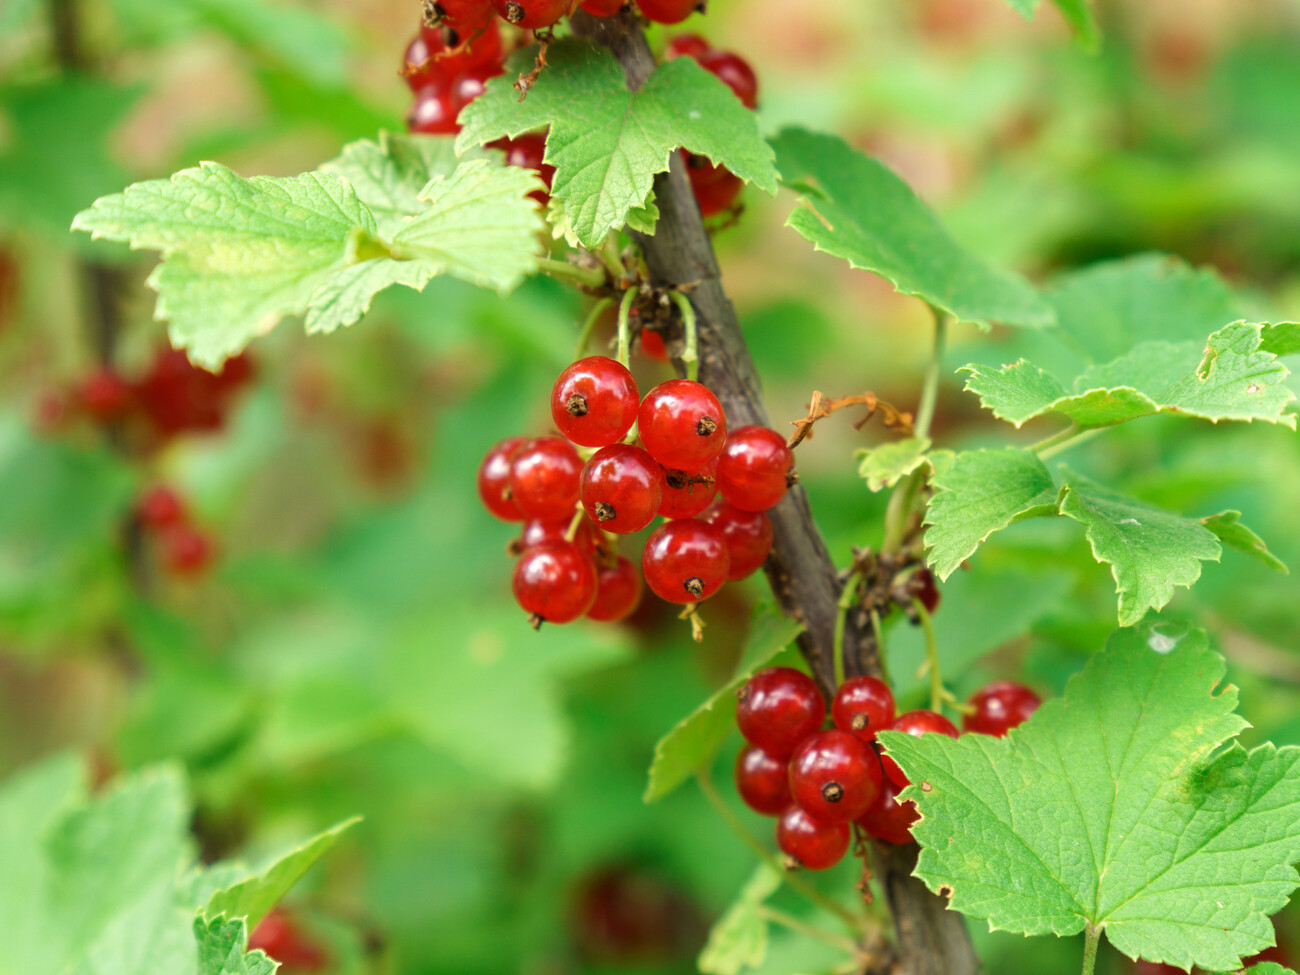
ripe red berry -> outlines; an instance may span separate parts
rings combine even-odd
[[[941,600],[941,595],[932,572],[926,568],[921,568],[915,574],[913,582],[917,587],[916,595],[928,613],[932,614],[936,612]]]
[[[565,542],[551,542],[526,550],[516,564],[513,579],[513,590],[516,601],[528,613],[550,623],[567,623],[581,616],[591,608],[596,598],[596,573],[590,558],[574,544]]]
[[[699,34],[691,33],[684,33],[674,36],[668,43],[665,54],[665,59],[669,60],[685,56],[698,60],[712,49],[708,41]]]
[[[727,542],[730,563],[729,580],[736,581],[746,578],[762,566],[770,553],[773,539],[773,527],[767,515],[762,512],[744,511],[724,501],[714,505],[704,516],[704,520],[722,530]]]
[[[664,468],[698,471],[719,455],[726,442],[726,420],[721,406],[715,395],[699,382],[677,379],[662,383],[650,391],[641,403],[638,417],[640,438],[646,449]]]
[[[213,431],[221,428],[233,388],[223,378],[191,365],[182,350],[164,349],[158,354],[146,375],[136,386],[136,400],[158,434],[165,438],[187,431]]]
[[[727,580],[729,561],[725,538],[716,527],[694,519],[684,519],[666,523],[654,531],[647,540],[642,555],[642,571],[649,588],[666,601],[681,604],[699,602],[712,596]]]
[[[416,91],[432,83],[447,87],[458,77],[474,69],[488,65],[501,66],[504,54],[500,33],[495,20],[489,20],[485,28],[464,34],[448,27],[435,28],[423,27],[407,48],[402,71],[411,89]]]
[[[543,133],[528,133],[512,139],[501,139],[488,144],[492,147],[502,149],[506,154],[506,165],[535,170],[549,191],[555,174],[555,167],[544,161],[546,137]],[[549,199],[549,192],[538,190],[529,195],[544,206]]]
[[[579,482],[583,465],[572,445],[559,437],[545,437],[532,440],[519,448],[513,457],[509,479],[509,491],[519,510],[525,518],[558,521],[572,516],[579,499]]]
[[[525,517],[511,495],[509,483],[512,460],[517,451],[530,441],[527,437],[512,437],[501,441],[492,448],[483,459],[478,472],[477,483],[479,496],[485,508],[497,518],[507,521],[520,521]]]
[[[858,823],[867,834],[876,839],[893,844],[901,845],[912,841],[911,827],[920,818],[914,803],[910,801],[899,803],[896,798],[900,788],[886,777],[877,799],[864,815],[858,819]]]
[[[559,521],[532,520],[525,522],[516,550],[521,553],[526,550],[546,543],[557,542],[568,542],[567,535],[571,520],[569,518]],[[597,534],[591,522],[584,518],[579,524],[572,541],[588,557],[595,558],[597,551]]]
[[[634,564],[625,557],[619,556],[614,566],[600,566],[597,575],[597,593],[595,601],[587,613],[588,618],[599,621],[612,622],[622,620],[635,611],[641,600],[643,585],[640,573]]]
[[[557,427],[571,442],[588,447],[605,447],[623,439],[637,418],[640,398],[635,381],[628,369],[616,360],[605,356],[589,356],[573,363],[561,372],[554,385],[551,397],[551,413]]]
[[[774,757],[752,745],[746,745],[738,754],[735,769],[735,776],[738,792],[745,803],[756,812],[770,816],[780,815],[791,802],[788,780],[788,763],[785,759]]]
[[[183,523],[186,518],[185,506],[176,492],[167,487],[159,485],[149,488],[141,497],[137,505],[137,516],[141,525],[150,529],[164,529]]]
[[[653,22],[667,24],[675,24],[684,20],[701,7],[701,0],[637,0],[637,5],[645,17]]]
[[[849,848],[851,831],[847,823],[830,824],[821,822],[811,817],[799,806],[793,804],[787,808],[778,821],[776,835],[778,847],[801,866],[811,870],[829,869],[841,860]]]
[[[918,737],[927,733],[941,733],[955,739],[960,735],[957,729],[949,720],[937,713],[927,710],[915,710],[899,716],[888,730],[899,731]],[[885,774],[900,790],[910,784],[906,776],[894,760],[887,755],[881,755],[881,761]]]
[[[738,691],[737,724],[746,740],[771,755],[778,757],[788,757],[806,739],[821,729],[825,716],[825,702],[815,682],[806,674],[789,667],[774,667],[759,671]]]
[[[718,463],[718,483],[720,492],[726,501],[738,508],[749,511],[765,511],[778,504],[788,491],[788,480],[793,463],[793,455],[782,436],[774,430],[759,426],[745,426],[730,432]]]
[[[665,485],[659,513],[663,517],[673,519],[692,517],[706,510],[718,492],[715,475],[716,461],[712,461],[697,473],[675,470],[665,471]]]
[[[284,910],[277,908],[268,913],[249,936],[248,951],[261,950],[280,965],[280,971],[286,974],[316,972],[326,968],[328,958],[323,949],[313,941]]]
[[[833,729],[818,732],[804,740],[791,757],[789,768],[791,796],[813,818],[828,823],[849,822],[863,815],[874,802],[880,790],[882,778],[880,762],[873,748],[851,733]]]
[[[653,520],[660,507],[664,478],[663,469],[645,450],[628,444],[616,443],[599,449],[589,460],[582,471],[580,486],[581,502],[589,518],[604,530],[619,534],[627,534],[641,530]]]
[[[686,170],[702,216],[709,217],[725,212],[732,208],[744,187],[744,182],[724,167],[712,165],[706,157],[686,153]]]
[[[1007,681],[1000,681],[986,685],[971,696],[969,703],[974,709],[973,713],[966,714],[963,720],[963,727],[965,731],[1002,737],[1029,718],[1041,705],[1041,698],[1030,689],[1018,683]]]
[[[569,12],[572,0],[493,0],[493,4],[500,17],[512,25],[529,30],[536,30],[553,25]]]
[[[639,334],[640,338],[640,349],[643,355],[660,362],[669,362],[670,358],[667,352],[665,341],[661,333],[643,328]]]
[[[131,407],[134,397],[133,389],[122,377],[107,367],[96,370],[83,380],[77,392],[77,399],[81,407],[89,416],[98,421],[108,421],[118,419],[125,415]]]
[[[596,17],[607,17],[618,13],[625,4],[626,0],[585,0],[580,5],[581,9]]]
[[[484,92],[488,81],[504,73],[503,65],[492,63],[472,68],[457,78],[451,85],[451,100],[458,117],[461,110]]]
[[[463,36],[467,36],[484,27],[491,21],[494,11],[490,0],[436,0],[434,10],[442,23],[454,29]]]
[[[865,742],[875,741],[877,731],[890,728],[896,717],[896,706],[894,697],[889,687],[881,680],[866,675],[847,679],[838,690],[832,702],[831,712],[835,726],[841,730],[855,734]]]
[[[175,526],[164,535],[162,558],[164,565],[170,573],[176,576],[194,576],[200,574],[209,567],[215,556],[214,546],[207,535],[182,523]]]
[[[456,134],[461,130],[457,120],[458,112],[451,87],[436,83],[431,83],[418,90],[413,104],[407,116],[407,125],[411,132],[426,134]]]
[[[719,50],[710,50],[696,57],[701,66],[717,77],[726,84],[746,107],[752,110],[757,107],[758,81],[752,68],[745,59],[732,52]]]

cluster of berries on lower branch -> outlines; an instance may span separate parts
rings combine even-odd
[[[737,758],[735,777],[739,796],[756,812],[777,818],[776,843],[793,865],[821,871],[837,864],[851,848],[854,829],[861,835],[892,844],[908,843],[917,814],[913,804],[896,798],[909,783],[901,768],[879,749],[876,732],[894,730],[917,736],[934,732],[958,738],[958,728],[936,711],[916,710],[897,715],[894,694],[885,682],[869,676],[851,677],[838,688],[830,706],[831,727],[826,729],[827,707],[817,684],[806,674],[790,667],[774,667],[758,672],[738,691],[737,724],[747,743]],[[1040,704],[1039,696],[1024,686],[1010,682],[997,682],[980,689],[969,700],[963,722],[964,732],[1002,736],[1028,718]]]
[[[783,437],[771,429],[751,425],[729,430],[723,408],[714,394],[699,382],[679,378],[659,384],[642,399],[630,370],[614,359],[592,355],[573,363],[560,374],[551,393],[551,414],[560,436],[506,439],[489,450],[478,472],[478,489],[485,508],[500,519],[524,523],[513,580],[514,597],[536,622],[566,623],[582,616],[604,621],[623,619],[638,606],[643,582],[664,601],[692,606],[714,595],[727,581],[744,579],[763,565],[770,551],[774,532],[766,511],[781,501],[793,480],[793,456]],[[645,540],[638,572],[631,560],[617,553],[615,539],[647,528],[657,518],[665,519]]]

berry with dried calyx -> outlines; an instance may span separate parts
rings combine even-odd
[[[803,741],[821,729],[825,716],[825,702],[815,682],[807,675],[790,667],[772,667],[757,672],[737,692],[737,724],[745,739],[774,757],[790,756]]]
[[[565,542],[550,542],[525,550],[515,567],[512,586],[516,600],[523,609],[538,620],[554,623],[567,623],[585,614],[594,604],[597,593],[596,573],[590,558],[574,544]]]
[[[641,530],[655,518],[661,503],[664,479],[663,469],[645,450],[628,444],[616,443],[600,449],[589,459],[582,472],[580,483],[580,499],[587,516],[602,529],[619,534],[627,534]]]
[[[510,492],[510,477],[513,458],[519,449],[530,442],[530,437],[512,437],[501,441],[492,448],[483,459],[478,471],[477,486],[480,499],[486,509],[494,516],[505,521],[522,521],[524,517]]]
[[[831,713],[835,726],[841,730],[854,734],[866,742],[875,741],[877,731],[890,728],[896,717],[896,704],[891,690],[883,681],[869,676],[858,676],[846,680],[837,691],[832,703]]]
[[[707,509],[717,494],[716,473],[716,460],[697,472],[670,470],[665,471],[665,483],[659,514],[665,518],[676,519],[694,517]]]
[[[726,442],[727,430],[725,415],[716,396],[703,385],[692,380],[676,379],[662,383],[647,393],[640,406],[638,417],[639,435],[646,449],[666,469],[698,471],[719,456]]]
[[[720,529],[695,519],[684,519],[666,523],[654,531],[647,540],[642,554],[642,570],[646,583],[655,594],[669,602],[683,604],[699,602],[712,596],[727,580],[729,558],[725,539]]]
[[[793,799],[812,817],[825,823],[847,823],[862,816],[875,801],[880,791],[882,779],[881,763],[873,748],[851,733],[833,729],[817,732],[804,740],[791,757],[789,767],[790,788]]]
[[[554,385],[551,396],[551,413],[557,428],[571,442],[588,447],[607,447],[624,438],[637,418],[641,398],[636,383],[628,369],[616,360],[605,356],[589,356],[573,363],[561,372]]]

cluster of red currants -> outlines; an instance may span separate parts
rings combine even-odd
[[[816,871],[838,864],[850,847],[853,823],[868,837],[894,844],[908,843],[917,814],[913,803],[897,801],[897,794],[909,784],[900,767],[876,746],[876,733],[890,729],[917,736],[934,732],[958,738],[958,730],[948,719],[933,711],[919,710],[897,715],[894,696],[886,683],[871,677],[851,677],[838,688],[831,705],[832,728],[825,730],[826,706],[820,691],[810,676],[792,668],[776,667],[757,672],[738,692],[737,725],[748,743],[738,756],[735,772],[738,791],[745,803],[761,814],[778,817],[776,835],[778,847],[796,864]],[[1041,703],[1037,695],[1020,684],[996,681],[972,695],[964,722],[964,731],[1001,736],[1027,719]]]
[[[485,507],[499,519],[525,522],[513,582],[515,598],[536,621],[569,622],[583,615],[605,622],[624,618],[635,609],[641,595],[641,579],[631,561],[615,553],[611,536],[640,532],[658,516],[667,519],[648,537],[641,556],[641,574],[652,592],[674,604],[695,604],[713,595],[726,581],[744,579],[765,563],[774,533],[766,511],[782,500],[792,480],[793,456],[780,434],[761,426],[746,426],[729,432],[722,406],[712,392],[696,381],[677,379],[659,384],[642,399],[629,369],[613,359],[594,355],[573,363],[556,379],[551,398],[552,418],[564,437],[510,438],[493,447],[479,468],[478,489]],[[625,441],[635,423],[641,446]],[[584,463],[575,446],[595,449]]]
[[[133,515],[144,535],[153,537],[158,544],[160,562],[171,575],[181,577],[197,576],[209,568],[215,557],[215,546],[209,535],[195,525],[183,500],[173,489],[162,485],[156,485],[146,490],[137,501]]]

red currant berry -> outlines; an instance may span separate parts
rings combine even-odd
[[[757,672],[738,690],[737,725],[746,740],[771,755],[778,757],[788,757],[806,739],[821,729],[825,716],[825,702],[815,682],[806,674],[789,667],[773,667]]]
[[[573,363],[560,374],[553,387],[551,398],[551,413],[557,427],[571,442],[588,447],[606,447],[622,439],[637,419],[640,399],[636,383],[628,369],[616,360],[603,356],[590,356]]]
[[[641,576],[635,565],[625,557],[619,556],[614,566],[602,566],[598,571],[596,600],[586,614],[589,619],[606,622],[614,622],[624,619],[633,613],[640,603],[643,587]]]
[[[498,14],[507,22],[522,29],[535,30],[551,26],[568,13],[572,0],[493,0],[493,4]]]
[[[684,20],[701,7],[701,0],[637,0],[637,5],[645,17],[653,22],[667,24],[675,24]]]
[[[680,604],[698,602],[710,597],[725,583],[729,566],[725,538],[717,528],[694,519],[685,519],[666,523],[655,530],[647,540],[642,555],[642,569],[647,585],[659,596],[669,602]]]
[[[726,443],[726,420],[721,406],[715,395],[699,382],[676,379],[662,383],[650,391],[641,403],[638,417],[640,438],[646,448],[664,468],[698,471],[719,455]]]
[[[751,66],[740,56],[728,51],[712,50],[697,57],[700,65],[724,82],[747,108],[754,110],[757,106],[758,80]]]
[[[492,20],[494,10],[490,0],[437,0],[433,9],[443,24],[454,29],[463,36],[467,36],[484,27]]]
[[[500,441],[485,456],[479,468],[477,482],[479,496],[485,508],[496,517],[505,521],[521,521],[524,517],[510,492],[510,476],[513,457],[521,447],[530,442],[529,438],[513,437]]]
[[[759,426],[745,426],[731,432],[718,462],[718,478],[719,490],[726,501],[738,508],[749,511],[765,511],[778,504],[788,490],[788,480],[793,463],[793,455],[782,436],[774,430]]]
[[[877,799],[864,815],[858,819],[858,823],[867,834],[878,840],[898,845],[906,844],[912,840],[911,827],[920,818],[913,801],[898,802],[896,798],[900,788],[886,778]]]
[[[914,584],[918,587],[916,595],[928,613],[932,614],[936,612],[941,600],[941,594],[937,587],[936,581],[930,569],[922,568],[917,571],[914,577]]]
[[[502,139],[488,144],[493,147],[505,150],[507,165],[535,170],[549,191],[555,174],[555,167],[544,161],[546,142],[546,135],[539,133],[528,133],[512,139]],[[549,193],[539,190],[529,194],[544,206],[549,199]]]
[[[194,576],[200,574],[209,567],[215,556],[214,546],[208,536],[194,529],[182,524],[173,527],[164,537],[163,562],[168,571],[175,576]]]
[[[176,492],[164,486],[154,486],[147,490],[141,497],[137,505],[137,516],[141,525],[153,530],[170,528],[183,523],[186,519],[185,506]]]
[[[716,496],[717,488],[715,475],[716,461],[712,461],[699,471],[694,473],[676,470],[665,471],[665,486],[659,512],[664,518],[677,519],[691,517],[699,514],[706,509]]]
[[[504,53],[500,33],[495,20],[490,20],[484,29],[472,33],[463,41],[460,33],[448,27],[436,28],[423,27],[407,48],[402,72],[412,90],[416,91],[430,84],[438,84],[447,87],[459,76],[477,68],[490,65],[500,66],[504,58]]]
[[[1001,681],[988,684],[973,694],[969,701],[975,712],[964,715],[963,726],[965,731],[1003,737],[1011,729],[1023,723],[1037,710],[1041,703],[1041,698],[1026,686],[1013,682]]]
[[[702,216],[707,218],[731,210],[744,187],[744,181],[723,167],[714,166],[706,157],[688,154],[686,170]]]
[[[579,500],[579,483],[583,465],[572,445],[559,437],[545,437],[532,440],[517,450],[513,457],[509,481],[510,494],[525,518],[558,521],[572,516]]]
[[[647,329],[643,329],[640,333],[640,351],[646,356],[657,361],[666,363],[670,361],[665,342],[661,333]]]
[[[121,418],[130,410],[134,397],[132,388],[124,379],[115,372],[107,368],[102,368],[88,375],[81,384],[77,393],[77,399],[81,407],[89,416],[98,421],[108,421]]]
[[[471,69],[458,77],[451,86],[451,99],[458,116],[461,110],[484,92],[488,81],[504,73],[503,67],[499,64],[486,64]]]
[[[513,579],[513,590],[516,601],[525,611],[541,620],[553,623],[567,623],[581,616],[591,608],[596,598],[596,573],[590,558],[571,542],[551,542],[526,550],[516,564]]]
[[[889,687],[881,680],[866,675],[847,679],[838,690],[832,702],[831,712],[835,726],[841,730],[855,734],[865,742],[875,741],[877,731],[890,728],[896,717],[896,706],[894,697]]]
[[[708,41],[699,34],[691,33],[684,33],[674,36],[668,43],[665,54],[665,59],[670,60],[684,56],[698,60],[713,49]]]
[[[427,85],[419,90],[407,117],[408,128],[414,133],[431,134],[454,134],[460,132],[460,126],[457,120],[458,112],[451,88],[436,83]]]
[[[660,507],[664,478],[663,470],[645,450],[628,444],[615,443],[599,450],[590,458],[582,472],[580,486],[581,502],[589,518],[604,530],[619,534],[627,534],[641,530],[653,520]]]
[[[277,908],[268,913],[249,936],[248,951],[261,950],[274,961],[279,963],[280,971],[288,973],[321,971],[326,967],[328,959],[324,951],[310,939],[285,911]]]
[[[806,739],[793,754],[789,767],[791,794],[795,801],[814,818],[827,823],[849,822],[863,815],[874,802],[880,790],[882,777],[880,762],[873,748],[850,733],[834,729],[818,732]]]
[[[778,847],[802,867],[812,870],[829,869],[840,861],[848,850],[852,831],[847,823],[828,824],[816,820],[797,805],[792,805],[787,808],[778,821],[776,835]]]
[[[585,0],[580,5],[581,9],[596,17],[608,17],[618,13],[625,4],[626,0]]]
[[[899,716],[888,730],[899,731],[918,737],[927,733],[941,733],[955,739],[960,735],[957,729],[949,720],[937,713],[927,710],[915,710]],[[885,774],[894,785],[901,789],[910,784],[902,769],[887,755],[881,755],[881,761]]]
[[[735,766],[735,776],[738,792],[745,803],[756,812],[770,816],[780,815],[791,802],[788,781],[788,762],[784,759],[774,757],[751,745],[746,745],[739,754]]]
[[[571,519],[559,521],[534,520],[526,521],[515,551],[522,552],[546,543],[570,541],[567,537]],[[597,534],[590,521],[584,518],[579,524],[572,541],[587,556],[594,559],[597,553]]]
[[[766,513],[745,511],[723,501],[713,506],[703,519],[722,530],[727,542],[730,562],[729,580],[736,581],[746,578],[762,566],[770,553],[773,539],[773,527]]]

